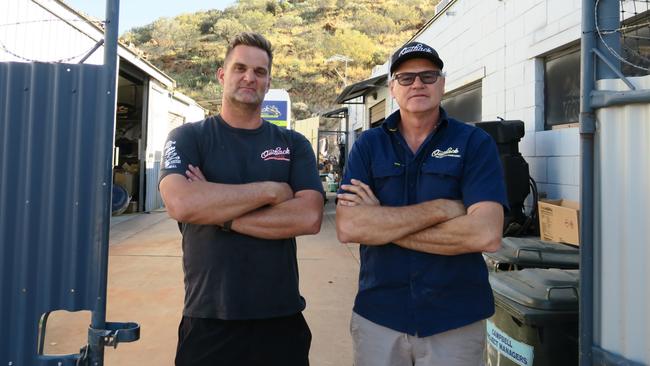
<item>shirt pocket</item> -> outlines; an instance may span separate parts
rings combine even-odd
[[[456,160],[443,163],[438,162],[432,163],[424,163],[421,168],[420,180],[418,186],[418,198],[419,202],[442,198],[455,200],[462,199],[461,188],[462,166],[462,161]]]
[[[384,205],[393,206],[402,204],[403,193],[404,191],[404,167],[393,164],[378,164],[371,167],[373,186],[373,191],[383,206]]]

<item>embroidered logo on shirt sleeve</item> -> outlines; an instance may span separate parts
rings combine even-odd
[[[180,167],[181,163],[181,159],[176,149],[176,141],[171,140],[166,142],[164,149],[164,169],[175,169]]]

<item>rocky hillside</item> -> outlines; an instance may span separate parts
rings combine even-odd
[[[435,1],[409,0],[240,0],[229,8],[163,18],[143,27],[133,29],[123,35],[122,40],[143,50],[148,60],[177,80],[179,89],[213,111],[217,111],[221,90],[215,76],[216,69],[222,65],[226,45],[232,36],[242,31],[255,31],[264,34],[274,45],[273,88],[286,88],[292,97],[294,119],[301,119],[334,107],[333,101],[344,86],[345,78],[349,84],[368,77],[373,66],[384,63],[391,51],[409,39],[434,13]],[[334,55],[343,55],[352,60],[346,63]]]

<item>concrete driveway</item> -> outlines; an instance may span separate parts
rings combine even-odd
[[[183,302],[183,282],[181,260],[180,235],[175,221],[169,219],[164,211],[118,218],[112,223],[109,262],[107,321],[132,321],[141,324],[141,340],[130,344],[120,344],[117,349],[106,348],[105,365],[172,365],[177,339],[177,327],[181,314]],[[298,255],[301,292],[308,302],[305,314],[313,335],[310,362],[312,366],[343,365],[352,365],[352,349],[348,326],[352,306],[357,287],[358,266],[358,245],[341,245],[336,239],[334,220],[334,207],[331,199],[325,207],[325,214],[321,231],[318,235],[298,238]],[[88,312],[73,313],[57,312],[50,316],[45,342],[46,354],[76,353],[86,341],[86,329],[90,316]]]

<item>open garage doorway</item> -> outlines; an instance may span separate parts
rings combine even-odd
[[[146,117],[147,91],[145,75],[140,72],[133,66],[123,61],[120,66],[118,80],[115,135],[114,144],[113,171],[114,195],[124,195],[124,199],[118,202],[114,198],[113,203],[120,207],[113,207],[114,214],[140,212],[144,210],[144,199],[145,195],[144,188],[144,160],[146,144]]]

